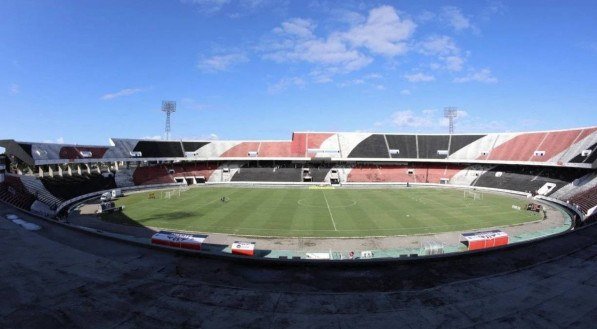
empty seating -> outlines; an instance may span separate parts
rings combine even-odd
[[[386,135],[388,145],[390,152],[390,156],[393,158],[417,158],[417,146],[416,135]]]
[[[299,155],[293,154],[291,147],[291,142],[281,142],[276,141],[272,142],[261,142],[258,157],[289,157],[298,156],[302,157],[305,155]]]
[[[301,168],[268,167],[241,167],[232,178],[232,181],[241,182],[241,181],[252,182],[302,182],[302,172]]]
[[[449,180],[457,173],[465,168],[465,166],[446,164],[411,164],[407,165],[390,165],[376,166],[372,165],[362,166],[357,166],[350,171],[348,178],[348,182],[399,182],[422,183],[443,183],[442,180]]]
[[[136,168],[133,174],[133,181],[135,185],[142,185],[163,184],[167,184],[176,182],[168,172],[167,168],[163,166],[148,166],[146,167],[140,167]]]
[[[591,209],[597,206],[597,186],[592,188],[575,195],[571,197],[568,201],[574,205],[576,205],[586,214]]]
[[[541,143],[547,137],[547,133],[543,132],[541,133],[530,133],[520,134],[495,148],[491,152],[487,158],[488,160],[511,161],[529,161],[534,156],[534,152],[538,150]]]
[[[199,179],[202,177],[206,183],[213,173],[218,167],[218,164],[212,163],[185,163],[181,164],[178,164],[171,167],[174,172],[172,175],[174,177],[186,177]],[[195,181],[199,183],[198,180]]]
[[[378,134],[373,134],[362,141],[354,147],[348,156],[350,158],[388,158],[389,154],[388,149],[384,135]]]
[[[424,159],[443,159],[447,158],[448,153],[449,149],[449,145],[450,135],[417,135],[418,157]]]
[[[184,157],[184,153],[183,151],[181,142],[159,141],[138,141],[133,150],[133,152],[141,152],[143,158],[165,158]]]
[[[257,156],[259,151],[260,142],[243,142],[229,149],[221,155],[219,156],[224,157],[241,157],[245,158],[249,156],[249,152],[257,152]]]
[[[40,178],[45,188],[57,198],[63,200],[68,200],[78,196],[94,192],[116,188],[116,186],[113,174],[104,175],[95,173],[91,174],[84,173],[83,175],[46,177]]]
[[[505,189],[526,192],[533,192],[538,190],[547,183],[552,183],[557,186],[551,190],[549,194],[577,179],[587,174],[587,170],[572,168],[562,168],[536,167],[515,165],[513,166],[502,165],[495,167],[481,175],[472,185],[478,186]]]
[[[450,137],[449,154],[451,155],[469,145],[486,136],[484,135],[451,135]]]
[[[0,183],[0,199],[11,204],[15,206],[26,210],[30,210],[31,206],[35,200],[35,196],[28,192],[24,185],[23,185],[20,178],[8,175],[6,175],[4,183]]]

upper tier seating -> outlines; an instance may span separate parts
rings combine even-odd
[[[353,148],[348,157],[351,158],[389,158],[389,153],[388,149],[384,135],[378,134],[374,134],[366,138]]]
[[[572,163],[592,163],[596,161],[597,161],[597,143],[595,143],[587,149],[592,151],[591,152],[588,156],[582,156],[582,154],[579,154],[569,161]]]
[[[183,157],[184,155],[181,142],[154,141],[139,141],[136,145],[133,151],[136,152],[141,152],[144,158],[164,158]]]
[[[428,159],[443,159],[447,158],[447,154],[449,149],[450,135],[417,135],[418,152],[419,158]],[[446,154],[439,154],[438,151],[445,151]]]
[[[262,143],[258,142],[243,142],[229,149],[220,156],[221,157],[241,157],[245,158],[248,156],[249,152],[259,152],[260,144]]]
[[[451,155],[467,146],[476,141],[486,136],[484,135],[454,135],[450,136],[450,141],[449,154]]]
[[[536,148],[536,151],[541,151],[546,153],[542,157],[534,154],[529,158],[530,161],[545,162],[554,157],[571,146],[576,141],[586,137],[591,132],[588,130],[569,130],[567,131],[548,132],[546,136]]]
[[[549,182],[557,185],[549,194],[577,179],[587,174],[586,170],[571,168],[534,167],[515,165],[513,166],[501,165],[495,167],[481,175],[472,185],[476,186],[496,188],[526,192],[535,192]]]
[[[259,157],[293,157],[297,156],[301,157],[305,155],[297,154],[293,154],[291,147],[291,142],[261,142],[259,150]]]
[[[415,135],[386,135],[388,146],[390,150],[395,150],[398,152],[390,155],[393,158],[417,158],[418,156],[417,152],[416,137]]]
[[[116,185],[113,174],[106,175],[94,173],[90,174],[84,172],[82,175],[46,177],[40,178],[45,188],[56,197],[64,201],[74,198],[78,196],[94,192],[116,188]]]

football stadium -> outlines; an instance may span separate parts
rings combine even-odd
[[[597,82],[595,3],[580,0],[572,3],[432,2],[214,0],[140,1],[0,1],[0,6],[0,142],[0,328],[593,328],[597,322],[597,100],[593,89]]]
[[[592,222],[597,204],[596,193],[597,126],[561,131],[474,135],[412,135],[345,133],[313,133],[295,132],[289,141],[164,141],[111,139],[111,146],[65,145],[4,140],[0,143],[6,150],[1,197],[4,201],[31,212],[80,228],[126,235],[152,245],[180,248],[182,244],[196,252],[230,256],[246,252],[234,250],[237,243],[247,247],[249,256],[269,259],[347,261],[456,253],[522,242],[568,231]],[[300,246],[304,239],[326,239]],[[374,247],[374,241],[381,241],[381,247]]]
[[[218,304],[231,295],[223,286],[244,287],[233,298],[247,298],[258,289],[300,289],[306,285],[324,295],[329,292],[383,290],[426,289],[498,273],[517,271],[527,266],[540,273],[544,269],[533,264],[559,259],[568,253],[589,252],[594,243],[597,202],[597,127],[522,133],[452,134],[441,135],[295,132],[288,141],[161,141],[112,138],[110,145],[79,145],[1,140],[4,150],[0,189],[3,217],[29,231],[55,241],[71,252],[80,249],[118,259],[142,252],[143,264],[164,264],[164,251],[180,258],[170,272],[158,276],[198,278],[212,289]],[[287,305],[303,309],[312,296],[305,295]],[[243,273],[209,274],[210,268],[219,271],[230,266]],[[241,313],[268,306],[252,301]],[[48,255],[46,260],[58,267],[60,262]],[[18,322],[37,327],[39,321]],[[57,246],[43,246],[50,254]],[[81,255],[72,255],[80,267]],[[204,292],[190,299],[207,298]],[[65,323],[46,314],[56,324]],[[239,321],[246,321],[246,316],[237,314]],[[381,303],[374,297],[367,302]]]

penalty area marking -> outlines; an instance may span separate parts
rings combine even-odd
[[[324,198],[326,202],[327,208],[332,222],[334,229],[334,231],[337,231],[336,225],[330,208],[327,198],[325,194],[325,191],[323,191]]]

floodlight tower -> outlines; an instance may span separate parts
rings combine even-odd
[[[447,107],[445,108],[444,109],[444,118],[447,118],[449,122],[449,134],[453,134],[454,132],[454,120],[457,116],[459,110],[455,107]]]
[[[170,136],[171,128],[170,120],[171,114],[172,113],[176,112],[176,102],[174,101],[163,101],[161,110],[166,113],[166,123],[165,128],[166,140],[169,140]]]

